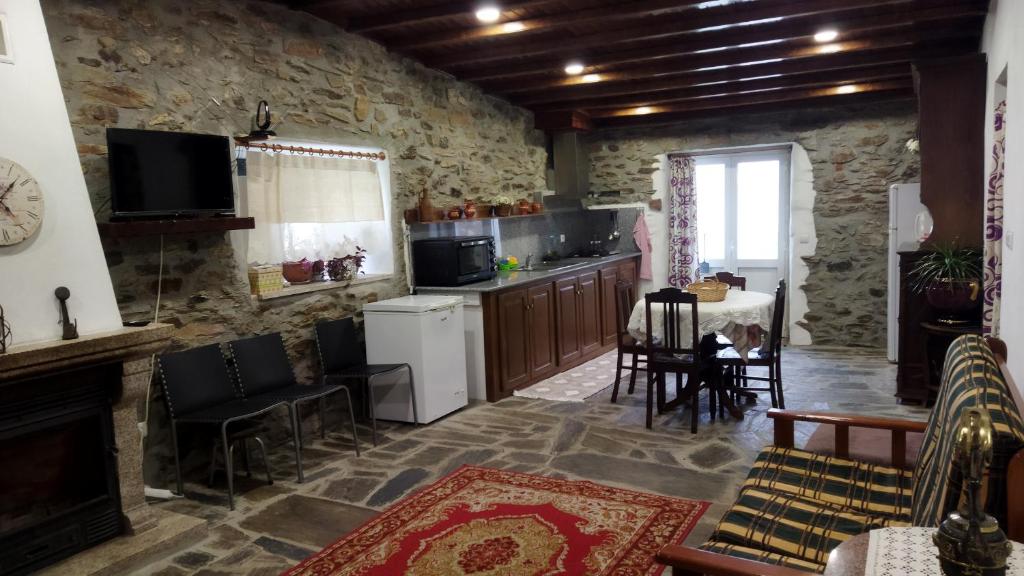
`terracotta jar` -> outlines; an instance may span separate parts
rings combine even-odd
[[[447,216],[448,216],[448,219],[453,220],[461,219],[462,215],[461,209],[457,206],[452,206],[454,207],[449,208]]]
[[[470,219],[475,218],[477,214],[477,210],[475,202],[470,200],[467,200],[464,205],[463,214],[465,218]]]
[[[518,214],[530,214],[531,208],[529,200],[525,199],[518,200]]]
[[[539,202],[536,201],[531,204],[531,213],[535,214],[539,214],[543,212],[543,204]]]

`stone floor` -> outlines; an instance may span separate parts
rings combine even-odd
[[[257,461],[252,479],[240,478],[235,511],[228,511],[222,477],[214,489],[208,489],[199,477],[186,486],[189,497],[155,505],[207,520],[209,531],[207,539],[137,573],[166,575],[277,574],[340,537],[412,491],[430,483],[463,464],[477,464],[551,476],[591,480],[609,485],[711,501],[712,506],[686,542],[701,544],[733,498],[756,453],[771,441],[772,423],[764,416],[769,404],[765,393],[756,404],[745,405],[746,419],[709,422],[704,395],[699,433],[688,433],[689,413],[677,412],[659,416],[652,432],[644,430],[644,396],[641,383],[635,394],[610,404],[610,388],[580,403],[515,398],[473,406],[427,426],[388,425],[379,446],[371,449],[368,430],[360,431],[365,450],[360,458],[354,457],[348,435],[341,431],[313,441],[305,448],[306,483],[295,484],[289,446],[278,446],[271,455],[275,483],[269,486],[259,480],[262,470]],[[893,397],[895,372],[882,351],[833,348],[797,348],[784,351],[784,373],[787,407],[925,419],[924,409],[898,405]],[[812,430],[798,427],[798,436],[804,440]]]

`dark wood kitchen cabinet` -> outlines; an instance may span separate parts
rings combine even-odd
[[[579,302],[580,310],[579,315],[581,352],[585,357],[602,348],[602,340],[601,303],[598,282],[598,273],[595,271],[582,274],[577,277],[577,284],[579,288]]]
[[[601,294],[601,336],[602,344],[606,346],[616,344],[617,327],[615,319],[616,306],[615,301],[615,285],[619,278],[619,268],[615,266],[599,270],[599,286]]]
[[[614,346],[617,342],[616,306],[615,285],[620,280],[631,282],[635,288],[638,284],[637,269],[637,263],[635,259],[630,259],[599,270],[600,305],[601,309],[601,328],[602,346]],[[640,290],[636,289],[635,293]]]
[[[518,289],[500,293],[497,298],[498,313],[499,353],[498,364],[500,371],[499,387],[501,391],[509,393],[529,382],[530,376],[528,330],[528,298],[526,289]]]
[[[529,288],[517,289],[503,292],[498,295],[498,329],[500,333],[500,343],[499,364],[501,368],[499,383],[501,391],[510,393],[530,382],[544,378],[554,373],[557,367],[554,334],[554,290],[550,282]]]
[[[615,348],[615,283],[621,279],[629,279],[636,283],[638,257],[631,257],[608,264],[537,280],[531,283],[481,295],[484,331],[485,369],[488,401],[496,401],[532,384],[592,359]]]
[[[531,380],[539,380],[555,373],[557,366],[557,357],[555,336],[555,300],[553,284],[547,283],[527,289],[527,301],[528,337],[530,354],[529,359],[530,376]]]
[[[555,282],[557,320],[556,325],[556,339],[558,346],[558,360],[560,365],[570,363],[579,359],[582,355],[580,312],[580,299],[578,282],[576,277],[569,277]]]

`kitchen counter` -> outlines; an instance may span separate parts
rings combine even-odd
[[[593,268],[599,268],[608,264],[637,257],[640,252],[630,252],[600,257],[577,259],[570,259],[578,262],[554,270],[510,271],[498,271],[496,277],[490,280],[454,287],[427,287],[415,286],[415,292],[421,294],[455,294],[462,293],[475,294],[491,292],[561,276],[567,273],[577,272]]]

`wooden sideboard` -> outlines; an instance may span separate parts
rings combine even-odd
[[[486,387],[488,401],[496,401],[555,374],[567,370],[613,349],[616,345],[615,306],[615,283],[620,279],[627,279],[637,284],[638,256],[613,262],[597,267],[568,272],[506,289],[482,294]]]

